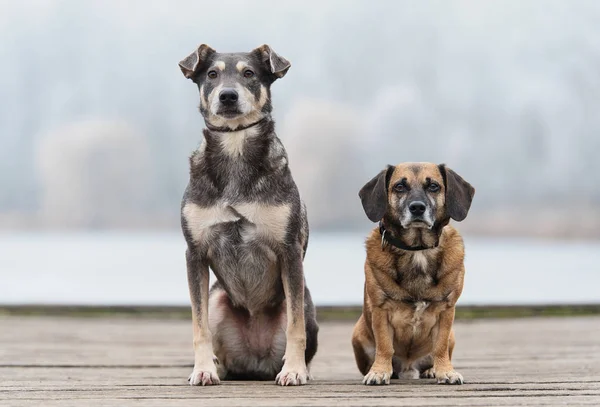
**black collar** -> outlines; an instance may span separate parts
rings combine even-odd
[[[212,125],[205,121],[205,124],[207,128],[211,131],[219,132],[223,133],[230,132],[234,132],[241,131],[260,124],[265,121],[269,118],[268,114],[261,119],[255,122],[245,126],[240,126],[234,129],[232,129],[228,127],[217,127]]]
[[[386,244],[390,244],[402,250],[411,251],[419,251],[437,248],[439,244],[439,235],[434,247],[420,246],[412,246],[406,245],[403,241],[398,238],[393,236],[388,230],[386,230],[383,224],[383,221],[379,221],[379,230],[382,237],[381,244],[383,250]]]

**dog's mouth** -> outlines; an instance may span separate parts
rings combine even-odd
[[[422,218],[414,218],[416,219],[412,219],[406,224],[402,226],[405,228],[416,228],[431,229],[433,225],[433,224]]]
[[[222,108],[217,111],[217,115],[227,119],[237,118],[243,114],[237,107],[233,107],[235,108]]]

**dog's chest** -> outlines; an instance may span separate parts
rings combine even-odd
[[[406,290],[411,294],[413,300],[418,300],[423,299],[423,293],[431,287],[437,285],[435,265],[436,260],[432,256],[428,256],[420,252],[414,252],[401,257],[395,267],[396,279],[397,284]]]
[[[193,203],[187,203],[183,209],[183,216],[186,222],[186,227],[194,242],[199,245],[210,244],[219,240],[225,245],[228,238],[246,243],[257,240],[264,240],[275,243],[282,243],[286,236],[291,207],[287,204],[274,205],[252,202],[235,203],[231,204],[221,201],[211,206],[203,207]]]
[[[278,247],[285,241],[290,213],[290,206],[285,204],[279,205],[269,205],[261,203],[238,203],[230,204],[222,202],[210,207],[202,207],[189,202],[182,209],[188,231],[195,244],[205,253],[212,269],[235,305],[244,307],[249,310],[257,310],[270,305],[276,298],[272,295],[265,296],[260,293],[282,292],[281,279],[278,270]]]

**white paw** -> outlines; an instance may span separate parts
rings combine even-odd
[[[411,380],[420,378],[419,377],[419,373],[417,369],[411,369],[409,370],[403,371],[399,374],[399,378],[402,379],[406,379]]]
[[[363,384],[368,385],[386,385],[390,383],[391,373],[385,372],[376,372],[370,371],[365,376],[363,380]]]
[[[276,384],[283,386],[297,386],[306,384],[310,377],[309,373],[305,364],[303,363],[298,363],[294,364],[285,362],[283,367],[281,371],[277,376],[275,380]]]
[[[438,384],[451,384],[462,385],[464,382],[462,375],[454,370],[443,372],[436,372],[435,375]]]
[[[190,385],[194,386],[199,385],[203,386],[212,385],[216,385],[220,384],[220,380],[217,371],[216,364],[218,364],[218,361],[216,357],[213,357],[213,363],[206,363],[201,366],[195,366],[191,374],[188,379]]]
[[[435,378],[435,374],[433,368],[430,368],[421,373],[420,377],[423,378],[431,379]]]

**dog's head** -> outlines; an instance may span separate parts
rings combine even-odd
[[[475,191],[471,185],[455,172],[443,164],[437,165],[430,163],[405,163],[395,166],[389,166],[372,179],[361,189],[359,193],[365,213],[372,222],[379,222],[384,216],[405,229],[414,228],[423,228],[432,229],[435,224],[442,224],[451,218],[457,221],[461,221],[465,219],[469,210]]]
[[[219,53],[207,45],[203,44],[179,63],[180,68],[184,75],[196,83],[200,92],[200,110],[206,121],[213,126],[220,127],[226,126],[232,129],[258,121],[267,114],[271,112],[270,93],[270,86],[275,80],[284,76],[291,66],[287,60],[276,53],[267,45],[263,45],[248,53]]]

